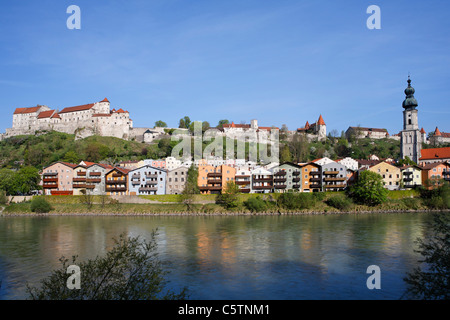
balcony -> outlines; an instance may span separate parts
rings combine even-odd
[[[238,179],[246,179],[250,178],[250,175],[236,175],[235,177],[236,181]]]
[[[58,183],[56,182],[58,182],[58,178],[45,178],[44,176],[43,183],[52,182]]]
[[[410,171],[409,171],[405,171],[404,170],[403,175],[410,175],[414,173]]]
[[[312,182],[319,182],[322,180],[319,178],[310,178],[309,181]]]
[[[94,189],[95,187],[95,185],[86,185],[85,188],[88,189]]]
[[[286,185],[274,185],[273,187],[276,189],[286,189]]]
[[[295,182],[300,182],[300,178],[293,178],[292,181]]]
[[[222,184],[222,180],[220,179],[208,179],[207,182],[207,184],[211,184],[213,185],[220,184],[220,185]]]
[[[158,177],[158,175],[156,174],[147,174],[144,176],[148,179],[157,179]]]
[[[238,190],[242,193],[250,193],[250,189],[248,188],[243,188]]]
[[[138,189],[140,193],[141,192],[155,192],[159,189],[156,187],[142,187]]]
[[[126,180],[106,180],[106,184],[126,184]]]
[[[295,189],[300,189],[301,187],[302,186],[298,184],[294,184],[293,187]]]
[[[212,173],[208,173],[207,176],[208,177],[222,177],[222,173],[220,172],[210,172]]]
[[[73,184],[73,188],[75,189],[82,188],[86,188],[86,184]]]
[[[409,177],[404,177],[403,181],[405,182],[409,182],[413,181],[413,178]]]
[[[156,181],[146,181],[145,184],[146,186],[151,185],[156,185],[159,183]]]
[[[56,172],[44,172],[43,174],[44,178],[46,176],[56,176],[59,174]]]
[[[95,175],[95,177],[100,176],[103,174],[100,172],[90,172],[89,175],[90,176],[94,177]]]
[[[73,178],[73,182],[86,182],[86,178]]]
[[[58,187],[58,185],[56,184],[43,184],[43,188],[46,189],[57,189]]]
[[[86,171],[78,171],[77,174],[78,177],[85,177],[86,175]]]
[[[278,172],[273,175],[275,176],[285,176],[286,175],[286,171],[278,171]]]
[[[321,188],[321,184],[316,183],[312,183],[308,186],[311,188]]]
[[[286,178],[274,178],[273,181],[276,182],[286,182]]]
[[[334,175],[339,174],[339,171],[324,171],[323,174],[328,175]]]
[[[293,175],[296,176],[300,175],[301,172],[299,171],[295,171],[294,170]]]
[[[271,190],[273,187],[271,185],[267,185],[265,186],[253,186],[253,189],[258,190]]]
[[[341,189],[346,187],[346,185],[344,184],[331,184],[327,185],[324,185],[324,188],[327,189]]]
[[[99,178],[93,178],[89,179],[86,179],[86,182],[89,183],[100,183],[101,181],[101,179]]]
[[[273,178],[272,177],[268,178],[259,178],[253,177],[253,181],[256,182],[272,182],[273,180]]]
[[[108,192],[120,192],[128,190],[125,188],[127,187],[115,187],[117,188],[111,187],[107,187],[104,189]]]
[[[324,181],[328,182],[329,181],[344,181],[347,179],[344,177],[326,177],[325,176]]]
[[[247,181],[242,180],[238,181],[237,180],[234,182],[238,185],[246,185],[250,184],[250,180],[245,180]]]
[[[124,175],[125,174],[118,173],[114,173],[113,172],[112,177],[123,177]]]
[[[200,191],[221,191],[222,189],[222,187],[220,186],[199,186]]]
[[[310,174],[311,176],[315,175],[313,176],[320,175],[320,172],[318,171],[311,171]]]

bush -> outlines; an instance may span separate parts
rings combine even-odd
[[[5,192],[6,191],[0,190],[0,204],[4,205],[7,204],[8,200],[8,199]]]
[[[421,197],[425,205],[432,209],[450,209],[450,187],[447,183],[438,188],[434,188],[429,190],[424,188],[420,192]]]
[[[186,299],[186,288],[177,294],[169,290],[164,292],[167,282],[164,278],[165,272],[162,268],[157,252],[156,233],[152,232],[150,241],[127,237],[123,233],[118,240],[114,239],[115,244],[111,250],[107,252],[105,256],[83,262],[76,261],[77,257],[73,257],[71,262],[63,256],[60,260],[61,268],[53,271],[48,278],[42,279],[40,288],[30,287],[27,283],[27,292],[32,300],[137,300]],[[67,269],[70,265],[77,265],[80,269],[80,288],[75,290],[67,289],[68,278]]]
[[[278,198],[277,204],[281,207],[287,209],[291,210],[295,210],[308,209],[314,207],[317,199],[314,193],[282,193]]]
[[[31,205],[30,207],[32,212],[41,213],[47,213],[53,209],[49,202],[43,197],[34,197],[32,201],[31,200]]]
[[[244,202],[245,207],[251,211],[254,212],[262,212],[266,210],[267,208],[267,206],[266,201],[265,201],[259,196],[255,197],[252,197],[245,201]]]
[[[403,199],[402,200],[403,204],[409,209],[414,210],[416,210],[420,208],[420,200],[415,198],[405,198]]]
[[[350,209],[352,205],[352,201],[347,197],[342,195],[338,195],[336,196],[331,197],[326,201],[327,205],[328,205],[337,209],[342,210],[346,210]]]
[[[387,200],[388,190],[384,188],[384,182],[382,176],[374,172],[370,171],[364,171],[359,174],[358,180],[353,186],[349,188],[349,196],[357,202],[361,204],[365,204],[371,206],[379,205]]]

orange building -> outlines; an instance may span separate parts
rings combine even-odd
[[[107,195],[128,195],[128,173],[130,170],[122,168],[116,167],[109,171],[105,175],[105,190]]]
[[[42,185],[44,190],[44,194],[49,195],[56,195],[60,194],[71,195],[73,194],[73,187],[72,182],[74,174],[74,168],[78,165],[74,164],[60,161],[54,163],[49,166],[44,168],[42,172]]]
[[[236,170],[235,168],[225,165],[223,165],[216,167],[209,165],[205,165],[200,167],[199,168],[198,181],[198,185],[201,193],[206,194],[216,193],[221,193],[226,186],[227,182],[235,180]]]
[[[302,183],[301,186],[301,192],[315,192],[322,191],[322,183],[321,170],[321,166],[313,162],[311,162],[301,166],[301,173],[302,177],[301,178]]]
[[[430,190],[434,186],[438,186],[442,185],[442,180],[449,182],[450,180],[450,164],[447,162],[437,162],[421,165],[420,167],[422,170],[422,185]]]

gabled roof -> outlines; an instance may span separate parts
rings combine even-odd
[[[57,110],[47,110],[49,111],[44,111],[40,112],[37,118],[39,119],[50,118],[51,118],[56,111]]]
[[[37,112],[42,106],[39,106],[39,105],[35,107],[23,108],[16,108],[14,114],[24,114]]]
[[[441,159],[450,159],[450,147],[443,147],[445,148],[440,148],[422,149],[421,152],[421,158],[418,160],[422,160]]]
[[[119,113],[128,113],[128,111],[124,111],[121,107],[120,109],[114,112]]]
[[[52,115],[51,118],[54,118],[61,119],[61,118],[58,113],[56,113]]]
[[[79,111],[83,111],[91,109],[94,105],[94,103],[90,103],[92,104],[81,105],[79,106],[69,107],[65,108],[59,112],[59,114],[64,113],[75,112]]]
[[[58,162],[55,162],[51,164],[50,165],[43,168],[44,169],[48,168],[49,167],[54,165],[55,164],[60,163],[73,169],[74,168],[78,166],[78,164],[76,164],[60,161],[56,161]]]
[[[444,161],[442,162],[436,162],[422,165],[421,168],[421,169],[425,170],[429,170],[434,168],[440,165],[444,165],[442,164],[449,166],[449,163]]]

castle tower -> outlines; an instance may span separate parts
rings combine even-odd
[[[406,97],[402,105],[404,109],[403,114],[403,129],[401,132],[401,158],[404,159],[408,157],[417,164],[419,163],[419,159],[421,156],[421,146],[422,140],[418,124],[418,110],[415,108],[418,106],[418,102],[414,97],[415,89],[411,85],[411,81],[408,75],[408,87],[404,90]]]
[[[318,140],[321,141],[326,140],[326,125],[323,119],[322,115],[320,115],[318,120],[317,123],[316,130],[317,128]]]

